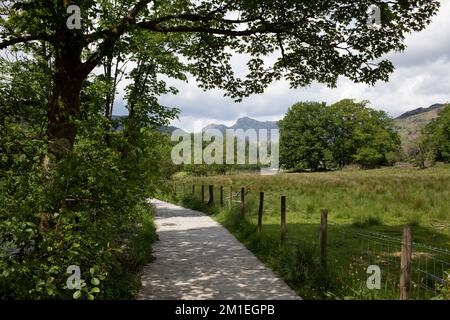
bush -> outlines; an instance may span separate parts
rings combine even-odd
[[[80,137],[73,150],[62,160],[55,159],[40,142],[28,145],[25,153],[4,139],[0,141],[0,149],[9,151],[0,160],[1,173],[0,182],[0,299],[105,299],[132,298],[139,285],[138,271],[151,258],[151,245],[156,236],[150,210],[145,201],[155,190],[159,175],[153,134],[143,132],[140,141],[134,142],[140,149],[140,153],[131,148],[125,157],[121,149],[127,142],[121,132],[113,135],[109,146],[87,134]],[[81,268],[82,289],[75,291],[67,289],[66,282],[70,274],[66,273],[67,268],[74,265]],[[24,128],[14,129],[9,138]]]

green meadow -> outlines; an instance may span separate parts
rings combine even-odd
[[[348,170],[318,173],[284,173],[272,176],[263,176],[251,173],[216,176],[195,177],[178,174],[174,179],[174,200],[183,205],[206,212],[221,223],[303,297],[309,299],[397,299],[399,290],[401,237],[404,225],[412,226],[414,244],[413,248],[411,292],[412,298],[420,299],[446,296],[445,286],[442,282],[445,272],[450,270],[450,257],[445,250],[450,249],[450,166],[445,165],[423,170],[412,168],[385,168],[373,170]],[[326,269],[319,262],[319,233],[321,209],[328,209],[328,252]],[[382,285],[380,290],[368,290],[366,268],[373,264],[379,265],[382,272]],[[280,239],[280,195],[286,195],[287,221],[287,239],[283,243]],[[259,196],[260,191],[265,193],[262,229],[261,234],[256,231]],[[209,201],[208,186],[213,185],[215,205],[211,207],[201,202],[201,185],[205,185],[205,202]],[[240,188],[245,186],[245,219],[240,216]],[[224,191],[224,208],[220,207],[220,186]],[[229,202],[230,189],[234,198],[230,209]],[[195,185],[195,194],[191,193]]]

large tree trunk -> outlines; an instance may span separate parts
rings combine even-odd
[[[63,158],[73,147],[77,134],[76,120],[80,120],[80,98],[83,84],[89,74],[98,64],[103,56],[107,54],[109,50],[113,50],[115,38],[111,39],[102,44],[106,49],[102,51],[97,55],[94,55],[83,63],[82,58],[83,48],[88,47],[82,31],[77,29],[69,30],[66,24],[66,1],[58,0],[57,8],[56,12],[59,17],[53,43],[55,53],[54,74],[52,88],[52,92],[48,109],[48,120],[47,131],[49,139],[49,150],[59,158]],[[110,98],[108,104],[113,103]]]
[[[55,81],[48,114],[48,134],[50,141],[50,150],[55,154],[60,156],[65,154],[71,149],[74,144],[77,132],[77,129],[74,120],[79,119],[80,109],[80,97],[82,82],[76,80],[68,79],[67,75],[60,75],[55,76]]]
[[[81,58],[82,46],[64,30],[61,34],[60,38],[55,47],[55,73],[53,79],[52,95],[51,96],[48,111],[48,120],[47,131],[49,138],[49,148],[52,153],[61,158],[71,150],[74,144],[77,133],[77,128],[75,122],[80,116],[80,97],[83,83],[87,75],[84,71]]]

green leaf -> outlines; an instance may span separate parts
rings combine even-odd
[[[97,287],[93,287],[95,288],[92,288],[91,292],[94,293],[100,293],[100,289]]]
[[[96,286],[100,284],[100,280],[97,278],[92,278],[91,280],[91,284]]]
[[[73,299],[78,300],[80,297],[81,299],[82,293],[80,290],[76,290],[78,291],[74,292],[73,297]]]

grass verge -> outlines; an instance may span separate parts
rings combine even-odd
[[[285,174],[269,177],[254,175],[216,176],[212,177],[184,177],[174,182],[178,187],[174,201],[184,206],[207,213],[223,225],[262,261],[276,272],[301,296],[307,299],[397,299],[400,262],[400,246],[377,239],[368,239],[365,234],[379,233],[389,237],[400,238],[404,224],[412,224],[414,241],[425,245],[450,249],[449,221],[450,171],[448,167],[421,171],[410,169],[385,169],[365,171],[300,174]],[[246,204],[246,219],[240,218],[238,202],[231,208],[218,208],[218,186],[223,186],[227,197],[230,186],[236,192],[243,186],[247,187]],[[319,264],[319,238],[320,208],[329,208],[328,266],[325,271]],[[373,263],[379,264],[383,272],[382,290],[371,291],[366,288],[366,268]],[[279,200],[283,191],[287,197],[287,241],[283,243],[279,240],[280,231]],[[214,185],[216,206],[212,208],[200,202],[199,185]],[[258,195],[260,191],[266,191],[262,233],[256,232]],[[428,254],[413,255],[413,265],[418,266],[426,258],[439,258]],[[433,294],[417,292],[416,298],[431,298]],[[421,281],[418,274],[413,274],[413,288]],[[192,185],[196,185],[196,194],[191,195]],[[206,186],[206,202],[208,197]],[[239,201],[239,195],[234,200]]]

